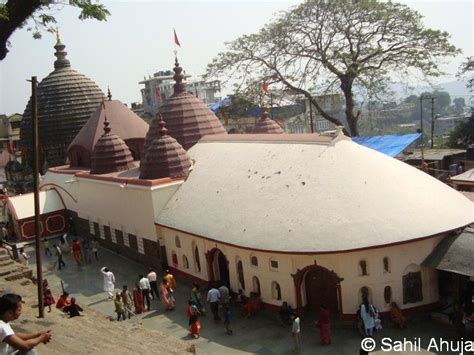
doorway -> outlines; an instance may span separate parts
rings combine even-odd
[[[306,311],[315,314],[319,314],[320,305],[325,305],[329,310],[332,316],[339,314],[338,299],[338,288],[337,283],[332,273],[328,270],[321,267],[311,269],[307,272],[305,278],[306,300]]]
[[[224,283],[226,286],[230,288],[230,281],[228,261],[226,257],[222,252],[222,251],[216,248],[211,253],[211,261],[210,280],[216,282],[220,283]]]

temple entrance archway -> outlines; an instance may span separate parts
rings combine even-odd
[[[317,313],[321,304],[325,305],[330,311],[333,317],[342,313],[342,304],[340,283],[342,280],[336,273],[316,264],[314,264],[297,271],[297,273],[293,275],[294,279],[297,302],[297,307],[300,311],[303,310],[313,313]],[[303,295],[304,295],[307,302],[303,303]]]
[[[215,248],[205,254],[208,262],[209,280],[212,282],[221,282],[225,283],[230,288],[229,265],[227,258],[223,252],[219,248]]]

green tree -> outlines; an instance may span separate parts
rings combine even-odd
[[[456,114],[460,114],[463,112],[465,105],[466,107],[464,98],[455,98],[453,101],[455,108],[455,112]]]
[[[473,76],[474,68],[474,56],[470,56],[472,57],[467,57],[466,59],[461,65],[458,71],[457,75],[459,79],[467,79],[468,82],[467,85],[471,92],[474,90],[474,74]]]
[[[469,119],[467,122],[462,122],[456,126],[454,130],[450,134],[448,142],[449,147],[454,148],[466,149],[469,145],[474,144],[474,110],[473,110]]]
[[[344,95],[345,103],[345,114],[350,133],[355,136],[359,135],[358,125],[360,111],[356,110],[354,95],[354,89],[359,87],[368,89],[375,93],[382,91],[388,76],[394,72],[408,75],[410,69],[417,69],[426,76],[437,76],[441,74],[438,64],[439,59],[448,56],[454,56],[461,51],[450,43],[448,33],[426,28],[422,23],[420,14],[405,5],[389,2],[363,0],[353,4],[346,0],[307,0],[281,14],[257,33],[242,36],[227,44],[227,51],[221,53],[208,65],[207,76],[238,80],[240,85],[245,86],[264,79],[272,83],[277,83],[304,95],[324,118],[338,125],[340,121],[319,105],[315,95],[338,91]]]
[[[25,25],[28,20],[32,20],[34,26],[26,28],[33,33],[35,39],[41,38],[41,31],[45,30],[51,32],[55,30],[54,26],[56,22],[54,14],[66,4],[58,0],[0,0],[0,60],[4,59],[8,53],[9,39],[16,29],[21,28]],[[81,11],[78,18],[82,20],[92,18],[101,21],[105,20],[110,13],[101,3],[92,3],[92,0],[69,0],[68,5],[79,8]]]

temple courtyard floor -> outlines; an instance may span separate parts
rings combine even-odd
[[[295,354],[290,327],[283,327],[278,320],[278,316],[262,311],[256,316],[248,319],[240,317],[238,309],[234,308],[232,326],[234,335],[227,335],[222,323],[216,324],[210,315],[201,318],[202,329],[200,339],[194,339],[188,336],[188,320],[186,316],[186,308],[192,286],[186,281],[177,279],[178,285],[174,295],[177,301],[175,311],[164,311],[161,301],[152,301],[152,310],[124,322],[140,322],[144,328],[157,329],[166,334],[195,344],[197,354]],[[99,250],[99,261],[94,261],[79,268],[70,255],[65,255],[66,268],[62,270],[51,270],[55,257],[44,258],[43,271],[54,293],[55,299],[59,296],[62,282],[66,291],[76,298],[79,304],[88,306],[115,319],[114,304],[108,300],[103,290],[103,280],[99,269],[106,265],[115,275],[117,289],[126,284],[131,290],[136,282],[139,274],[147,274],[147,267],[104,249]],[[433,348],[426,352],[431,339],[457,340],[454,330],[451,326],[432,321],[428,315],[420,315],[409,320],[408,328],[404,330],[395,329],[389,321],[383,321],[384,329],[374,336],[377,346],[374,354],[452,354],[461,352],[439,351]],[[361,339],[354,322],[334,321],[332,325],[332,343],[329,347],[320,345],[319,331],[314,325],[315,317],[307,315],[302,319],[301,344],[299,354],[359,354]],[[402,341],[405,339],[414,341],[415,347],[406,346],[404,352],[388,351],[388,344],[396,345],[395,340]],[[31,255],[30,266],[35,274],[36,268],[33,248],[27,247],[27,252]],[[386,342],[383,350],[380,346],[383,338],[390,338]],[[416,346],[418,337],[421,341],[421,350]],[[203,299],[205,299],[207,290],[203,290]],[[109,326],[114,327],[115,320]],[[87,310],[83,315],[87,317]]]

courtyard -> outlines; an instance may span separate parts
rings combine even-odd
[[[285,327],[280,324],[277,315],[262,311],[256,316],[248,319],[240,317],[238,308],[234,307],[232,327],[235,334],[227,335],[222,323],[215,323],[211,316],[201,317],[201,337],[195,340],[188,335],[186,307],[191,291],[191,283],[177,278],[178,286],[175,292],[176,308],[172,311],[164,311],[161,302],[152,300],[152,310],[124,322],[141,323],[143,327],[158,330],[165,334],[182,339],[196,345],[197,354],[294,354],[290,327]],[[99,251],[99,261],[94,261],[79,268],[70,255],[65,255],[66,268],[60,271],[51,270],[55,257],[44,258],[44,275],[53,289],[56,300],[59,295],[62,281],[66,291],[78,299],[78,304],[88,306],[115,319],[114,304],[108,300],[102,289],[102,276],[99,269],[106,265],[116,276],[116,289],[126,284],[131,289],[138,278],[138,274],[146,274],[148,268],[102,248]],[[322,346],[319,340],[319,332],[314,323],[316,316],[306,315],[302,319],[301,348],[299,354],[359,354],[361,338],[357,331],[355,322],[337,320],[332,322],[332,345]],[[394,340],[412,340],[421,339],[421,349],[426,349],[431,338],[442,338],[446,340],[455,340],[456,336],[452,327],[432,321],[427,313],[409,319],[408,328],[404,330],[395,329],[389,320],[383,321],[384,329],[374,336],[379,350],[382,337]],[[26,248],[31,255],[30,266],[35,271],[34,248]],[[207,290],[203,290],[202,295],[205,300]],[[445,355],[451,352],[431,352]],[[114,326],[115,321],[111,321],[111,326]],[[414,353],[421,353],[415,349]],[[87,317],[87,311],[83,314]]]

